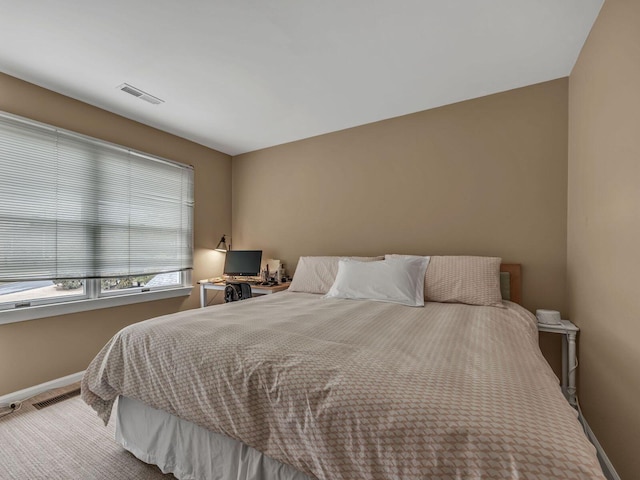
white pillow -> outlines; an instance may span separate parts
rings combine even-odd
[[[430,257],[399,256],[395,258],[376,262],[359,262],[346,259],[340,260],[336,280],[324,298],[367,299],[378,301],[396,303],[411,306],[424,306],[424,285],[425,273]]]
[[[287,291],[322,294],[326,294],[334,283],[338,270],[338,263],[340,259],[347,258],[363,262],[381,261],[385,257],[349,257],[327,256],[302,256],[299,260],[293,279]]]

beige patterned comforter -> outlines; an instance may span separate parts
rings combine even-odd
[[[82,397],[106,422],[114,401],[119,393],[243,442],[310,475],[325,480],[458,478],[517,479],[603,479],[594,451],[583,434],[574,411],[563,398],[557,380],[538,350],[535,318],[524,309],[507,301],[508,309],[434,303],[418,308],[368,301],[324,299],[317,295],[286,292],[264,297],[165,316],[132,325],[115,335],[90,364],[82,381]]]

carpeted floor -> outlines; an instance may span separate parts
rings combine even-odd
[[[138,480],[175,480],[172,474],[164,475],[157,467],[145,464],[114,442],[115,422],[113,416],[107,428],[88,405],[77,396],[38,410],[31,404],[45,399],[46,394],[24,402],[20,410],[0,418],[0,480],[70,479],[91,480],[133,479]]]

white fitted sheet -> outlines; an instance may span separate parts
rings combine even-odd
[[[160,410],[148,406],[137,400],[120,396],[118,402],[116,421],[116,441],[138,458],[147,463],[157,465],[163,473],[171,473],[180,480],[311,480],[309,477],[290,466],[283,464],[240,442],[223,435],[212,432],[192,423]]]

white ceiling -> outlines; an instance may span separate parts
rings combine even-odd
[[[569,74],[604,0],[155,0],[0,0],[0,71],[232,155],[566,76]],[[161,105],[151,105],[115,88],[126,82],[166,101]]]

